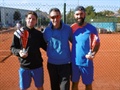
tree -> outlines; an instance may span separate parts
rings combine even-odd
[[[86,8],[86,14],[87,18],[86,16],[86,21],[88,21],[88,23],[91,19],[95,18],[96,14],[95,10],[93,6],[89,6],[87,7]]]
[[[17,9],[14,13],[14,18],[13,16],[14,21],[18,21],[21,20],[21,14]]]
[[[117,11],[120,15],[120,7],[119,10]]]
[[[74,21],[74,11],[70,9],[70,10],[66,16],[67,18],[67,22],[68,24],[72,24]]]
[[[88,21],[88,22],[93,18],[95,18],[96,14],[95,10],[93,6],[89,6],[85,8],[86,10],[87,18],[86,16],[86,21]],[[70,9],[71,10],[67,13],[66,17],[67,15],[67,22],[68,24],[72,24],[74,21],[74,10]]]
[[[105,10],[102,12],[102,15],[107,16],[113,16],[114,14],[114,12],[113,11]]]

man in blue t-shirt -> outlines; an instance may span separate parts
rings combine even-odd
[[[82,77],[82,81],[85,85],[85,90],[92,90],[92,85],[94,69],[93,63],[93,59],[95,56],[95,55],[99,49],[100,45],[100,42],[97,30],[95,27],[88,23],[84,22],[86,14],[85,12],[85,8],[82,6],[78,6],[75,8],[74,17],[76,21],[75,23],[71,25],[71,26],[73,33],[72,50],[72,83],[73,81],[72,86],[72,90],[78,90],[78,85],[80,77],[80,76]]]

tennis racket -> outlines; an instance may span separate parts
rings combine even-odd
[[[94,56],[95,52],[92,52],[93,49],[96,43],[96,41],[98,37],[94,34],[90,34],[89,39],[89,41],[90,49],[87,55],[86,54],[86,58],[94,58]]]
[[[27,30],[23,30],[22,35],[21,33],[21,38],[22,46],[23,50],[22,48],[23,53],[26,53],[28,51],[29,47],[26,49],[27,44],[29,35],[29,32]]]

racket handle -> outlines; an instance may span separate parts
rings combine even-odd
[[[94,58],[94,52],[93,54],[91,49],[86,56],[85,54],[86,59],[87,58]]]
[[[26,53],[26,51],[24,47],[22,50],[23,53]]]

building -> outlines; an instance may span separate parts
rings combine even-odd
[[[14,26],[15,25],[17,21],[16,21],[12,18],[14,18],[14,14],[16,11],[20,11],[19,12],[21,15],[21,21],[23,22],[26,14],[28,11],[32,11],[30,10],[18,9],[14,8],[4,7],[0,7],[0,25],[5,26],[9,25],[10,26]],[[47,13],[39,11],[38,13],[37,11],[38,17],[43,18],[47,18]]]

